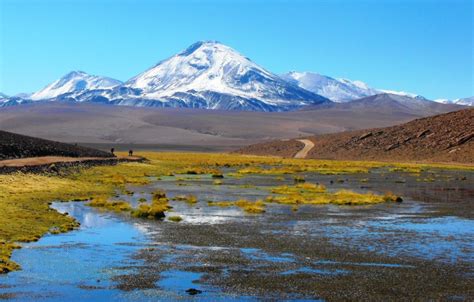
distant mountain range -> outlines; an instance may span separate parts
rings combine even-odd
[[[436,102],[446,104],[454,104],[466,106],[474,106],[474,96],[473,97],[454,99],[455,100],[444,99],[439,99],[433,100]]]
[[[81,71],[74,71],[67,74],[58,80],[48,85],[44,88],[30,96],[30,99],[35,100],[51,99],[65,94],[74,95],[78,95],[86,91],[106,89],[111,89],[122,84],[121,81],[105,77],[93,76]]]
[[[354,81],[347,79],[336,79],[316,73],[308,72],[296,72],[295,71],[282,75],[283,78],[299,86],[300,87],[323,96],[335,102],[348,102],[365,97],[380,94],[387,94],[385,93],[420,99],[427,99],[422,96],[412,93],[407,92],[382,89],[375,89],[370,87],[365,83],[361,81]]]
[[[13,106],[26,103],[51,101],[99,103],[147,107],[174,107],[232,110],[267,111],[284,111],[338,102],[348,102],[358,99],[379,94],[389,93],[421,100],[426,100],[421,96],[408,93],[377,89],[373,89],[363,82],[344,79],[335,79],[327,76],[306,72],[292,72],[279,76],[259,66],[230,47],[214,41],[196,42],[183,51],[159,63],[142,73],[125,82],[105,77],[90,75],[81,71],[73,71],[36,92],[31,94],[22,94],[10,97],[0,93],[0,107]],[[467,102],[457,103],[464,105],[472,105],[472,99]]]
[[[316,108],[333,109],[348,111],[354,113],[363,111],[368,112],[381,112],[393,114],[411,114],[414,116],[428,116],[462,109],[466,107],[456,104],[449,103],[445,104],[434,102],[421,97],[412,97],[404,95],[388,93],[381,93],[346,102],[339,103],[335,102],[325,104],[317,105]],[[309,106],[301,110],[310,110],[315,109],[313,106]]]

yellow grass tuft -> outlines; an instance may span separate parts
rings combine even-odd
[[[193,195],[178,195],[174,197],[173,196],[172,200],[179,201],[184,201],[190,204],[194,204],[198,202],[197,197]]]

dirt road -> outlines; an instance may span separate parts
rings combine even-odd
[[[306,145],[300,151],[295,154],[294,158],[306,158],[307,155],[310,150],[314,147],[314,143],[311,141],[307,139],[302,139],[297,141],[302,142],[302,143]]]

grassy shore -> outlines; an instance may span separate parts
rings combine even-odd
[[[274,157],[247,156],[228,154],[183,153],[149,153],[140,154],[150,161],[142,163],[124,163],[113,166],[104,166],[72,170],[62,174],[42,175],[18,173],[0,176],[0,272],[4,273],[19,269],[19,265],[11,261],[10,257],[13,250],[20,247],[18,243],[35,241],[45,234],[65,232],[78,227],[78,223],[70,216],[61,214],[49,207],[52,201],[90,201],[90,205],[110,210],[129,212],[135,217],[160,218],[164,216],[159,213],[168,210],[168,200],[165,192],[157,192],[149,204],[145,202],[134,210],[127,202],[111,201],[110,198],[120,192],[127,194],[125,186],[129,184],[144,185],[150,182],[150,177],[160,177],[181,174],[195,175],[208,174],[215,178],[242,177],[251,174],[273,174],[277,175],[305,173],[336,174],[368,173],[373,169],[387,168],[387,172],[402,172],[414,174],[433,169],[451,169],[474,170],[473,167],[446,165],[393,164],[376,162],[363,162],[285,159]],[[362,194],[349,191],[329,193],[322,187],[315,184],[295,184],[295,186],[274,187],[266,200],[246,200],[211,203],[210,206],[236,206],[248,213],[265,213],[265,203],[272,202],[291,205],[331,203],[352,205],[396,201],[397,197],[390,195]],[[174,199],[191,203],[198,202],[194,196],[185,196]],[[224,168],[233,168],[234,172],[224,176],[222,170]],[[225,180],[217,179],[216,184],[225,184]],[[182,218],[169,218],[177,222]]]

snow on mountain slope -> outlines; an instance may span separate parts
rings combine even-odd
[[[468,106],[474,106],[474,95],[473,97],[461,98],[452,100],[446,99],[439,99],[433,100],[436,102],[446,104],[454,104]]]
[[[268,111],[280,111],[312,104],[327,102],[325,98],[301,88],[284,80],[259,66],[233,49],[218,42],[207,41],[195,43],[181,53],[159,63],[153,67],[126,82],[123,87],[142,91],[138,98],[174,103],[169,106],[195,107],[213,109],[250,109]],[[134,96],[128,96],[130,103]]]
[[[74,71],[69,73],[37,92],[31,95],[29,99],[37,100],[51,99],[64,94],[77,93],[89,90],[102,89],[109,89],[121,84],[123,82],[110,78],[91,75],[81,71]]]
[[[358,81],[352,81],[345,79],[336,79],[316,73],[306,72],[292,72],[282,75],[283,79],[290,81],[305,89],[323,96],[337,102],[345,102],[379,93],[378,91],[368,87],[365,83]]]
[[[466,107],[453,104],[441,104],[426,99],[414,98],[407,96],[383,93],[375,95],[351,101],[352,102],[336,103],[332,103],[325,108],[330,108],[349,111],[354,113],[362,111],[365,112],[379,112],[395,114],[396,115],[401,114],[405,115],[422,116],[432,115],[464,109]]]
[[[26,99],[15,96],[11,97],[8,97],[4,95],[2,96],[0,96],[0,108],[5,107],[15,106],[23,104],[31,103],[31,100]]]
[[[309,72],[291,72],[286,74],[282,75],[283,79],[290,81],[303,88],[323,96],[335,102],[347,102],[369,96],[386,93],[420,99],[426,99],[419,95],[402,91],[397,91],[372,88],[362,81],[354,81],[342,78],[336,79],[327,76]]]
[[[379,93],[384,93],[391,94],[408,97],[422,100],[426,100],[426,98],[420,95],[413,93],[402,91],[398,91],[381,89],[380,88]]]

